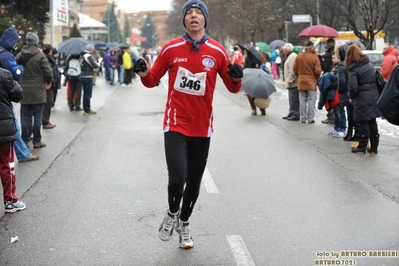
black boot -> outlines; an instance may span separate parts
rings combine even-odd
[[[348,116],[348,127],[346,136],[342,139],[345,141],[352,141],[353,135],[353,121],[352,116]]]
[[[360,123],[354,122],[354,126],[355,132],[353,137],[352,138],[353,141],[359,141],[360,131]]]
[[[359,138],[359,143],[357,147],[358,148],[352,149],[352,153],[361,153],[366,154],[366,148],[368,141],[368,136],[364,135],[360,135]]]
[[[376,154],[378,153],[379,137],[381,135],[377,134],[376,135],[370,136],[370,141],[371,145],[370,149],[366,150],[369,152],[367,153]]]

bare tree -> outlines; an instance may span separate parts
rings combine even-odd
[[[399,1],[395,0],[355,0],[357,1],[349,0],[337,0],[338,3],[339,1],[341,18],[347,23],[349,29],[353,30],[355,35],[363,42],[367,49],[373,49],[373,44],[376,34],[382,31],[393,14],[393,12],[396,12],[398,7]],[[362,30],[366,31],[365,36],[362,32]]]

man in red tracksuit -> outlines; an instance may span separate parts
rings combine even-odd
[[[159,236],[162,241],[172,240],[174,229],[180,234],[179,243],[181,248],[189,249],[193,247],[193,240],[188,228],[190,217],[199,194],[201,179],[206,166],[211,136],[213,132],[213,109],[212,105],[217,75],[219,74],[228,90],[233,93],[239,93],[241,86],[242,68],[238,64],[230,65],[227,51],[223,46],[205,33],[205,29],[208,19],[208,11],[206,6],[202,1],[190,0],[183,7],[182,14],[183,24],[186,28],[186,32],[182,37],[172,40],[163,47],[153,66],[148,55],[145,61],[139,58],[134,67],[135,72],[141,77],[142,83],[149,88],[155,87],[167,71],[169,72],[168,94],[163,125],[164,135],[165,152],[169,177],[168,190],[168,196],[169,208],[159,228]]]

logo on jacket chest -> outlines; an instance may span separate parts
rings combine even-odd
[[[173,63],[177,63],[186,62],[189,60],[186,58],[178,58],[176,57],[173,62]]]

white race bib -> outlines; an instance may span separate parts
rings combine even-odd
[[[182,67],[179,67],[175,81],[174,85],[174,89],[181,92],[189,94],[198,96],[202,96],[205,94],[206,88],[206,72],[197,73],[193,74],[188,70]]]

